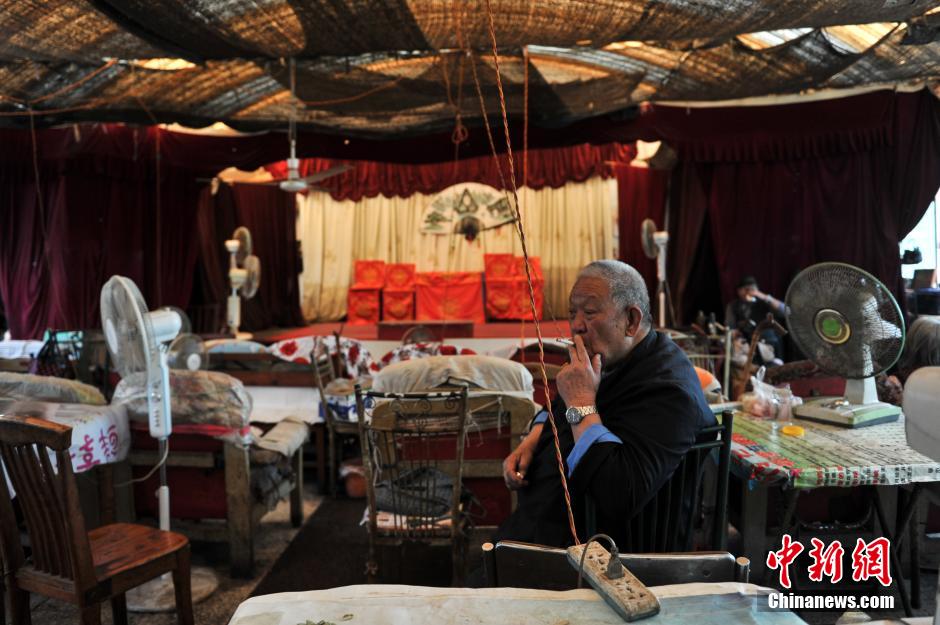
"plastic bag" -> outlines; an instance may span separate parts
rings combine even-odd
[[[802,404],[802,399],[793,395],[788,384],[778,388],[764,382],[765,367],[761,367],[751,379],[752,391],[741,395],[742,409],[752,415],[764,418],[788,420],[792,418],[791,407]]]
[[[754,391],[742,394],[741,398],[742,406],[744,411],[752,415],[764,418],[776,418],[779,411],[779,403],[774,391],[774,387],[761,381],[755,376],[751,376],[751,383]]]

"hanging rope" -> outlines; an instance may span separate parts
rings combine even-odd
[[[38,158],[38,144],[35,126],[35,119],[31,108],[29,117],[30,129],[35,190],[40,222],[40,230],[42,234],[42,249],[43,261],[48,269],[48,250],[50,249],[47,230],[45,206],[43,196],[43,190],[41,186],[40,174]]]
[[[451,135],[451,139],[454,146],[453,176],[455,184],[458,171],[459,151],[461,143],[467,140],[469,133],[462,120],[462,92],[464,79],[465,55],[461,52],[458,56],[458,81],[456,102],[453,96],[450,78],[445,55],[439,51],[438,56],[446,91],[447,102],[454,112],[455,119],[454,128]]]
[[[496,83],[499,96],[507,154],[514,210],[516,215],[517,232],[520,238],[529,293],[530,304],[539,347],[539,366],[545,388],[550,388],[544,358],[544,347],[540,324],[538,317],[524,226],[520,210],[508,122],[507,108],[501,79],[494,21],[490,0],[485,0],[489,31],[496,74]],[[565,501],[570,530],[575,544],[580,544],[574,519],[570,494],[568,489],[557,429],[551,407],[551,402],[547,402],[548,420],[552,431],[557,462]],[[479,81],[474,66],[474,77],[481,104],[483,116],[491,148],[498,166],[499,164],[486,113]],[[500,167],[500,179],[503,180]]]
[[[391,88],[400,83],[406,76],[401,76],[392,80],[355,95],[339,98],[315,101],[298,100],[306,107],[329,106],[339,104],[351,103]]]
[[[524,102],[523,107],[523,183],[522,185],[524,190],[528,188],[527,174],[528,172],[528,141],[529,119],[529,57],[528,46],[523,46],[523,53],[524,74],[523,97]],[[526,200],[524,203],[526,210],[528,207],[528,193],[524,191]]]
[[[162,290],[161,254],[162,242],[162,220],[161,209],[162,205],[161,192],[162,185],[161,176],[161,163],[162,159],[161,142],[162,132],[159,126],[154,126],[155,133],[155,200],[156,208],[155,212],[156,224],[156,285],[157,305],[163,305]]]

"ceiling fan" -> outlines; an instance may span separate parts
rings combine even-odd
[[[297,135],[296,128],[297,108],[295,59],[289,58],[289,72],[291,103],[291,112],[288,129],[289,147],[289,156],[286,160],[287,168],[287,177],[283,179],[257,180],[259,176],[271,175],[264,171],[245,173],[233,168],[228,169],[220,173],[214,180],[266,186],[277,186],[285,192],[293,193],[306,191],[319,182],[353,169],[353,165],[345,164],[340,164],[307,176],[301,177],[299,172],[300,162],[296,155],[296,143]]]

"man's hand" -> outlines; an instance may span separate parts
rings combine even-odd
[[[525,476],[534,455],[534,451],[536,447],[544,424],[534,424],[531,430],[512,453],[503,462],[504,481],[510,490],[516,490],[528,485]]]
[[[517,490],[528,485],[528,481],[524,479],[529,465],[533,457],[533,449],[528,445],[524,442],[505,459],[503,464],[504,480],[509,490]]]
[[[600,383],[602,362],[600,354],[596,354],[592,359],[588,354],[581,335],[574,335],[574,345],[569,347],[570,362],[563,367],[556,377],[556,382],[558,391],[568,407],[577,406],[585,406],[595,404],[596,393]]]

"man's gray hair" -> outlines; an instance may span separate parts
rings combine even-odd
[[[622,309],[636,305],[641,311],[644,325],[651,326],[650,300],[649,294],[645,281],[639,272],[628,264],[618,260],[607,259],[591,262],[579,271],[577,278],[592,277],[604,279],[609,286],[612,299],[618,308]]]

